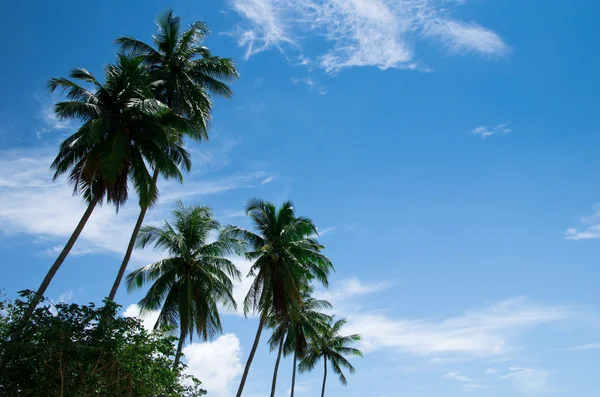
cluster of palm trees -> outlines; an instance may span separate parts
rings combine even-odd
[[[244,314],[258,314],[259,326],[241,380],[237,396],[241,396],[264,326],[273,329],[269,342],[271,350],[277,350],[270,397],[275,395],[279,365],[282,355],[293,355],[293,366],[291,393],[293,397],[297,366],[301,372],[312,370],[321,358],[325,367],[322,392],[324,396],[328,363],[343,384],[347,384],[342,368],[355,372],[346,356],[362,356],[361,352],[349,346],[360,339],[359,335],[340,336],[340,330],[346,321],[335,319],[322,311],[331,309],[330,302],[313,298],[314,281],[327,286],[328,273],[334,268],[322,251],[324,247],[316,241],[317,229],[309,218],[296,216],[291,202],[285,202],[278,209],[274,204],[260,200],[249,200],[245,210],[254,226],[253,231],[233,226],[221,226],[208,207],[193,206],[187,207],[177,201],[174,211],[174,223],[165,222],[162,227],[143,226],[137,238],[138,247],[154,246],[167,252],[167,258],[131,272],[126,279],[129,291],[151,284],[145,295],[138,304],[141,312],[159,311],[155,328],[170,326],[179,327],[179,339],[175,360],[175,367],[180,359],[184,341],[197,333],[204,341],[223,331],[218,307],[237,308],[233,293],[233,281],[241,278],[241,274],[229,258],[234,254],[243,255],[253,262],[248,276],[255,277],[243,305]]]
[[[274,329],[269,344],[277,353],[271,396],[274,395],[279,363],[282,355],[294,354],[292,384],[295,380],[297,361],[299,371],[311,370],[321,358],[324,364],[323,394],[325,389],[328,364],[345,385],[346,379],[341,368],[354,369],[344,356],[362,354],[348,345],[360,339],[358,335],[340,336],[340,329],[345,323],[321,312],[330,308],[330,304],[312,297],[315,282],[327,288],[329,274],[333,267],[317,240],[317,230],[311,219],[296,216],[290,201],[279,207],[265,201],[251,200],[245,210],[256,228],[252,231],[233,226],[222,227],[207,207],[186,207],[178,201],[174,210],[175,224],[166,222],[162,228],[142,226],[147,210],[155,204],[159,195],[157,184],[159,177],[183,181],[182,171],[190,171],[193,157],[185,148],[185,139],[207,140],[212,107],[212,95],[229,97],[233,94],[226,82],[239,77],[232,60],[212,55],[202,42],[208,32],[206,24],[195,22],[182,31],[179,17],[169,10],[157,19],[158,30],[152,46],[129,36],[115,40],[120,50],[115,64],[107,65],[103,83],[82,67],[72,70],[69,77],[49,80],[49,91],[61,90],[67,99],[55,105],[57,117],[81,121],[81,127],[63,142],[51,167],[56,178],[67,173],[75,194],[80,194],[87,203],[87,208],[76,228],[42,282],[12,337],[18,339],[50,283],[74,245],[95,207],[105,202],[114,205],[117,211],[128,199],[129,187],[133,186],[139,202],[140,212],[123,259],[107,299],[112,301],[121,283],[134,247],[152,245],[168,252],[168,258],[131,272],[126,279],[130,290],[152,283],[140,304],[141,310],[161,310],[156,326],[174,325],[179,327],[180,334],[175,361],[176,367],[180,359],[184,341],[197,333],[205,341],[222,331],[219,306],[237,308],[232,294],[233,282],[242,275],[229,258],[233,255],[243,255],[253,263],[248,276],[255,278],[244,302],[244,314],[255,313],[259,316],[259,327],[236,396],[241,396],[264,326]]]

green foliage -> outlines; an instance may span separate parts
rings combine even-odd
[[[230,59],[212,55],[208,48],[201,44],[209,32],[207,25],[202,22],[194,22],[184,31],[181,26],[181,20],[171,10],[167,10],[156,19],[158,31],[153,37],[154,47],[135,38],[127,36],[118,38],[116,42],[122,51],[140,59],[147,66],[153,81],[153,90],[157,99],[168,105],[173,111],[191,121],[194,127],[192,131],[187,132],[190,137],[197,140],[208,139],[207,132],[211,116],[212,104],[211,94],[228,98],[233,95],[231,88],[221,80],[230,81],[239,77],[234,62]]]
[[[145,296],[139,303],[141,311],[161,310],[155,327],[175,326],[179,323],[181,338],[191,337],[196,333],[205,340],[222,332],[221,322],[218,307],[219,303],[227,307],[237,308],[232,294],[233,290],[232,279],[240,279],[240,272],[232,262],[225,257],[243,252],[243,242],[222,236],[213,242],[209,242],[211,232],[218,232],[221,227],[214,217],[210,208],[197,206],[187,207],[178,201],[175,206],[173,225],[166,221],[162,227],[148,226],[143,227],[138,236],[138,247],[144,247],[153,243],[155,248],[167,251],[170,257],[131,272],[127,278],[127,284],[130,291],[147,284],[152,283]]]
[[[256,277],[244,301],[244,312],[258,312],[265,319],[271,316],[284,318],[301,303],[301,290],[307,279],[315,279],[323,285],[328,287],[328,274],[333,268],[331,261],[321,253],[324,247],[313,237],[318,235],[317,228],[309,218],[296,216],[291,202],[287,201],[278,208],[272,203],[257,199],[248,201],[246,212],[254,224],[255,232],[233,226],[226,227],[222,232],[222,236],[246,241],[250,247],[245,257],[253,263],[249,275]]]
[[[106,307],[97,308],[93,305],[59,304],[39,307],[35,310],[18,341],[9,342],[9,336],[25,310],[33,293],[23,291],[22,296],[29,299],[12,301],[0,300],[0,357],[4,366],[0,370],[0,396],[36,396],[85,397],[89,396],[166,397],[192,397],[206,394],[198,380],[183,373],[185,366],[179,365],[173,370],[174,337],[146,331],[138,319],[120,317],[117,313],[119,306],[109,302]],[[102,316],[103,322],[101,327],[96,326]]]
[[[360,335],[356,334],[345,336],[340,335],[340,331],[346,323],[346,319],[336,320],[330,318],[326,327],[322,328],[318,336],[314,338],[305,355],[302,359],[299,366],[300,373],[312,370],[320,359],[322,359],[329,363],[334,372],[338,377],[341,384],[347,385],[347,380],[343,372],[344,367],[352,374],[356,370],[346,358],[346,356],[352,356],[363,357],[362,352],[357,349],[349,347],[352,343],[360,341]]]
[[[128,181],[134,187],[142,206],[152,205],[158,199],[158,192],[146,164],[159,171],[166,178],[183,179],[179,166],[189,170],[191,166],[190,154],[181,146],[178,137],[192,128],[186,119],[176,115],[163,103],[155,99],[150,87],[152,82],[149,72],[140,59],[119,55],[118,62],[105,68],[105,82],[101,83],[85,69],[74,69],[70,74],[71,80],[64,78],[52,78],[48,84],[50,91],[62,90],[68,100],[56,103],[55,114],[61,119],[74,119],[82,122],[81,128],[61,143],[57,156],[50,167],[55,171],[54,178],[68,172],[76,193],[81,192],[87,201],[106,199],[118,208],[128,199]],[[77,84],[76,79],[94,86],[91,91]]]

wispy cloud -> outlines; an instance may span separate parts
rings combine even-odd
[[[72,232],[86,206],[80,197],[72,195],[72,190],[62,178],[52,183],[48,167],[52,160],[52,149],[42,147],[28,150],[0,151],[0,165],[3,171],[0,181],[0,232],[10,234],[22,233],[30,235],[49,244],[50,248],[45,250],[45,254],[53,254],[60,250],[64,241]],[[113,207],[106,205],[95,209],[76,245],[73,254],[110,253],[120,255],[124,252],[139,211],[136,201],[133,197],[116,215]],[[215,194],[219,194],[238,189],[250,189],[269,176],[266,172],[257,171],[218,177],[204,177],[200,180],[189,179],[185,185],[163,181],[159,182],[159,188],[162,193],[159,202],[147,215],[147,223],[162,221],[169,214],[173,201],[179,198],[197,198]],[[133,251],[133,263],[143,264],[160,259],[163,254],[149,249]]]
[[[550,349],[546,351],[554,352],[558,352],[577,351],[596,350],[600,350],[600,343],[595,343],[591,344],[588,344],[576,346],[568,348],[556,349]]]
[[[270,183],[274,181],[276,177],[270,176],[266,178],[261,181],[261,185],[265,185]]]
[[[470,132],[474,135],[481,136],[482,138],[486,138],[495,135],[504,135],[509,134],[513,130],[507,126],[509,126],[509,121],[492,127],[484,126],[480,126],[475,128]]]
[[[498,373],[499,371],[493,368],[488,368],[487,370],[486,368],[485,375],[493,375]]]
[[[513,366],[509,368],[509,373],[500,379],[511,381],[513,386],[517,392],[527,396],[532,396],[549,394],[556,390],[552,385],[549,378],[552,372],[530,368],[525,368],[517,366]]]
[[[328,290],[320,290],[314,293],[316,298],[330,301],[335,306],[336,304],[346,302],[351,299],[357,297],[382,291],[390,286],[390,284],[386,282],[370,283],[361,282],[358,278],[349,278],[338,281]]]
[[[593,206],[593,211],[592,215],[580,218],[580,225],[577,227],[571,227],[566,230],[565,235],[566,239],[571,240],[581,240],[600,239],[600,203]]]
[[[443,376],[443,379],[455,381],[460,382],[464,388],[471,389],[487,389],[491,387],[490,385],[479,382],[470,377],[463,375],[459,372],[449,372]]]
[[[445,379],[453,380],[461,382],[473,382],[473,379],[470,378],[466,376],[462,375],[458,372],[450,372],[443,376],[444,380]]]
[[[510,48],[498,34],[474,22],[463,22],[451,17],[449,7],[452,3],[456,6],[466,2],[454,0],[261,0],[231,0],[232,7],[245,20],[237,29],[238,44],[246,49],[246,57],[271,48],[283,49],[290,46],[301,51],[302,42],[306,37],[324,39],[326,51],[316,54],[310,54],[310,58],[316,58],[319,66],[329,72],[336,72],[345,67],[358,66],[373,66],[381,68],[420,69],[415,60],[415,43],[422,39],[430,39],[454,53],[475,53],[490,57],[504,57],[510,52]],[[304,51],[301,56],[307,59]]]
[[[348,304],[344,305],[342,300],[337,309],[347,318],[349,331],[361,334],[363,338],[361,342],[363,349],[368,352],[383,349],[393,349],[418,356],[442,356],[480,358],[504,355],[516,349],[518,337],[526,331],[545,324],[560,322],[575,317],[570,308],[539,305],[524,298],[516,298],[499,302],[485,309],[470,311],[458,316],[436,321],[421,319],[413,320],[393,317],[380,312],[357,309]]]
[[[34,94],[35,99],[37,100],[40,106],[38,117],[43,124],[34,131],[38,139],[41,139],[42,135],[49,132],[69,129],[74,128],[75,124],[73,120],[63,120],[58,117],[54,111],[54,105],[58,100],[56,96],[52,95],[40,95]]]
[[[325,228],[321,229],[318,229],[319,238],[320,237],[322,237],[328,234],[330,234],[336,230],[336,226],[332,226],[330,227]]]
[[[325,95],[327,94],[327,90],[316,82],[312,77],[308,76],[309,77],[301,78],[292,78],[291,81],[295,84],[302,84],[306,86],[309,90],[309,91],[318,93],[320,95]]]

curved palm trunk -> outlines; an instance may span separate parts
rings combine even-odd
[[[275,365],[272,384],[271,395],[269,396],[274,397],[275,395],[276,384],[277,380],[278,370],[282,354],[282,352],[284,341],[285,338],[282,336],[279,346],[278,351],[278,353]]]
[[[327,376],[327,359],[325,355],[324,360],[324,376],[323,380],[321,397],[324,397],[325,393],[326,380]]]
[[[144,218],[148,208],[147,206],[142,207],[129,242],[124,258],[120,267],[116,278],[109,294],[108,299],[114,301],[115,296],[122,281],[125,272],[131,257],[136,241],[138,234],[143,223]],[[155,169],[153,177],[153,184],[156,185],[158,178],[159,174],[159,170]]]
[[[94,198],[89,204],[87,208],[71,236],[63,249],[49,270],[35,294],[24,314],[19,324],[11,336],[11,341],[15,341],[19,339],[23,330],[23,329],[31,317],[33,312],[41,300],[47,288],[64,261],[80,235],[85,225],[89,219],[93,211],[99,200]]]
[[[297,356],[297,352],[296,350],[294,351],[293,364],[292,380],[291,387],[291,396],[289,397],[294,397],[295,380],[296,374],[296,364]]]
[[[175,357],[174,361],[173,370],[176,370],[180,361],[181,356],[182,354],[182,350],[184,342],[185,337],[185,333],[183,328],[181,328],[178,346]]]
[[[265,322],[265,317],[261,316],[258,329],[255,338],[251,351],[244,370],[239,387],[237,392],[236,397],[241,397],[243,390],[249,371],[252,362],[257,349],[260,338]]]

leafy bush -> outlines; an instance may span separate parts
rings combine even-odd
[[[183,373],[184,365],[180,364],[173,368],[174,343],[176,338],[163,333],[147,332],[138,319],[118,317],[119,306],[109,302],[105,307],[97,308],[94,304],[82,305],[61,303],[37,308],[19,340],[10,342],[10,336],[32,296],[32,292],[24,292],[20,295],[26,299],[13,302],[5,299],[0,300],[0,376],[0,396],[29,396],[86,397],[90,396],[163,397],[192,397],[206,394],[197,379]]]

